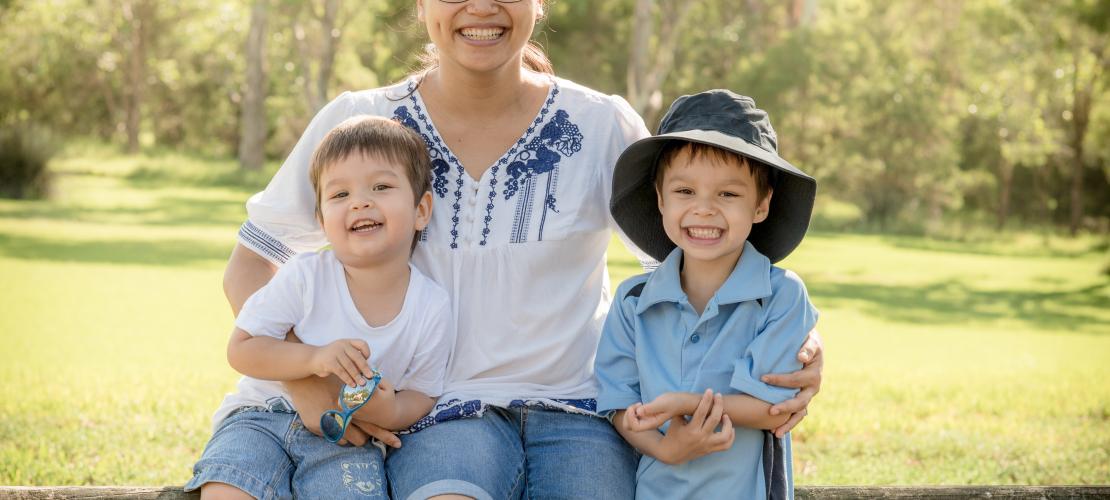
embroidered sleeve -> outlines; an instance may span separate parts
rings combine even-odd
[[[777,279],[772,278],[772,295],[764,304],[764,317],[763,326],[736,364],[730,386],[735,389],[772,404],[776,404],[794,397],[798,390],[769,385],[761,381],[760,377],[769,373],[789,373],[803,367],[797,359],[797,354],[805,340],[808,333],[816,324],[818,313],[809,300],[805,286],[797,275],[789,271],[774,271],[784,273]]]

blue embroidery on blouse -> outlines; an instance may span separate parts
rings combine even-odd
[[[497,190],[497,175],[501,167],[509,163],[511,159],[518,158],[517,150],[527,143],[527,138],[533,134],[536,128],[543,122],[550,110],[550,106],[554,103],[556,97],[560,92],[557,81],[552,79],[550,92],[539,114],[522,136],[505,155],[504,154],[491,169],[491,176],[489,184],[488,201],[486,207],[486,214],[483,220],[484,225],[480,245],[486,245],[491,231],[489,226],[492,219],[492,212],[495,207],[495,201]],[[509,182],[514,182],[511,178]]]
[[[448,163],[455,164],[458,176],[455,183],[454,201],[452,205],[453,213],[451,218],[452,224],[450,232],[451,236],[450,248],[458,249],[458,224],[460,220],[459,213],[461,206],[463,179],[465,172],[462,165],[444,144],[434,129],[417,98],[415,90],[415,82],[410,82],[408,89],[410,93],[409,98],[417,117],[423,125],[423,130],[429,130],[427,134],[417,127],[428,146],[428,151],[432,159],[433,168],[436,178],[433,184],[433,189],[440,198],[445,198],[447,194],[447,173],[451,170]],[[410,122],[415,123],[405,106],[400,106],[395,112],[395,116],[401,113],[409,117]]]
[[[564,110],[558,110],[551,121],[543,126],[539,135],[533,138],[513,159],[506,171],[509,177],[503,194],[506,201],[522,192],[518,199],[510,242],[517,243],[526,241],[535,203],[536,177],[543,174],[548,174],[546,189],[541,202],[542,212],[538,234],[538,240],[542,241],[543,229],[548,211],[558,213],[554,192],[557,186],[558,170],[559,164],[564,157],[570,157],[581,150],[583,137],[577,125],[570,121],[569,114]],[[552,97],[547,104],[554,102]]]
[[[425,143],[431,159],[431,163],[434,176],[432,184],[433,191],[440,199],[445,198],[447,191],[447,174],[449,171],[449,164],[444,160],[443,155],[435,146],[431,138],[421,130],[420,126],[412,117],[406,106],[400,106],[394,112],[393,119],[421,135]]]

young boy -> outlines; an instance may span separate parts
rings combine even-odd
[[[388,498],[382,450],[336,445],[305,430],[279,381],[334,375],[353,388],[380,373],[382,379],[358,413],[382,428],[404,430],[429,411],[440,394],[455,336],[448,293],[408,263],[420,230],[427,226],[431,213],[430,162],[422,139],[400,124],[383,118],[361,117],[345,121],[325,136],[313,155],[309,174],[316,194],[316,214],[331,248],[297,256],[281,267],[271,281],[248,299],[238,316],[227,351],[231,366],[245,375],[214,416],[215,431],[195,469],[186,491],[202,488],[202,497],[249,498],[327,497],[332,498]],[[284,341],[291,328],[303,343]]]
[[[598,412],[611,412],[613,425],[626,440],[643,453],[637,475],[636,498],[792,498],[789,434],[779,443],[769,431],[784,423],[789,415],[771,416],[769,406],[791,398],[796,391],[761,383],[761,375],[801,369],[795,355],[815,323],[817,315],[797,274],[772,266],[799,245],[808,225],[817,185],[814,180],[778,156],[775,134],[765,113],[748,97],[717,90],[677,99],[663,119],[658,135],[635,143],[622,154],[616,166],[611,211],[619,226],[635,244],[662,263],[655,271],[629,279],[620,286],[606,322],[596,359],[596,371],[600,386]]]

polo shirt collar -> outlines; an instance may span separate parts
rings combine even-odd
[[[746,240],[740,260],[729,277],[715,295],[718,304],[737,303],[771,297],[770,271],[771,264],[768,258],[761,253]]]
[[[771,264],[768,258],[755,249],[749,242],[745,242],[741,258],[732,272],[711,300],[719,304],[737,303],[769,297],[771,295],[770,270]],[[643,288],[635,312],[641,314],[653,305],[664,302],[680,303],[687,300],[686,293],[682,290],[680,273],[683,255],[681,248],[676,247],[650,276]]]

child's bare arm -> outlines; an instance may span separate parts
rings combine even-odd
[[[638,403],[617,414],[614,419],[614,425],[622,436],[631,444],[642,452],[662,462],[670,465],[681,464],[708,454],[730,449],[735,437],[733,426],[728,416],[724,414],[724,403],[720,395],[712,396],[707,392],[700,398],[688,422],[685,416],[680,415],[672,419],[665,435],[660,434],[657,428],[637,429],[644,427],[635,415],[642,406]],[[722,431],[715,431],[718,426],[722,427]]]
[[[613,424],[618,433],[634,448],[642,453],[665,463],[671,463],[670,458],[662,444],[664,435],[656,429],[642,430],[633,430],[627,421],[628,415],[634,413],[636,405],[629,409],[616,411],[613,418]]]
[[[724,414],[728,416],[733,425],[756,429],[772,430],[784,424],[791,415],[770,415],[771,404],[743,393],[734,395],[722,395]],[[637,409],[639,422],[644,426],[656,427],[677,416],[693,415],[704,395],[695,393],[673,392],[664,394]]]
[[[383,379],[380,383],[373,397],[354,415],[357,421],[372,424],[387,430],[397,431],[406,429],[430,412],[434,405],[435,399],[416,391],[408,390],[396,391],[391,383]]]
[[[234,369],[245,375],[264,380],[285,381],[301,379],[312,375],[323,376],[334,374],[352,387],[361,383],[361,378],[369,378],[372,373],[366,360],[369,356],[369,349],[365,342],[355,339],[346,339],[333,342],[325,346],[311,346],[300,343],[289,342],[266,336],[253,336],[241,329],[235,328],[229,341],[227,354],[229,363]]]

